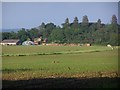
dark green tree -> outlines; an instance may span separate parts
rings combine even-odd
[[[29,29],[31,30],[27,30],[27,34],[30,40],[33,41],[35,39],[33,38],[37,38],[39,33],[38,29],[34,28]]]
[[[46,23],[45,29],[43,33],[43,38],[48,38],[52,31],[52,30],[56,28],[56,24],[55,26],[54,23],[48,23],[47,25]]]
[[[26,41],[28,38],[27,32],[26,32],[25,28],[22,28],[22,29],[18,31],[17,35],[18,37],[21,41],[22,42]]]
[[[101,21],[102,20],[98,19],[97,24],[97,29],[100,29],[101,27]]]
[[[84,17],[83,15],[82,24],[84,26],[88,26],[89,25],[89,21],[87,15],[85,15]]]
[[[66,18],[65,23],[61,24],[64,26],[62,27],[66,29],[70,28],[70,25],[69,20],[70,19]]]
[[[45,31],[45,23],[43,21],[39,27],[38,25],[38,37],[42,36]]]
[[[112,17],[111,24],[101,24],[101,20],[99,18],[97,22],[93,23],[89,23],[88,17],[85,15],[83,18],[81,23],[78,23],[78,19],[79,18],[75,17],[73,23],[70,23],[68,18],[66,18],[65,23],[61,24],[64,26],[62,27],[54,25],[54,23],[46,23],[48,24],[42,23],[39,27],[35,28],[32,28],[28,30],[27,30],[24,28],[23,28],[16,33],[17,32],[2,32],[2,40],[7,39],[20,39],[22,42],[29,39],[29,40],[33,40],[34,38],[42,36],[43,40],[46,38],[47,38],[49,43],[51,42],[64,43],[88,43],[104,45],[110,44],[113,45],[120,45],[120,39],[119,41],[120,33],[120,25],[118,24],[117,23],[117,18],[114,14]]]
[[[71,43],[73,41],[74,35],[74,33],[75,29],[74,31],[71,27],[70,29],[65,29],[64,31],[65,39],[66,43]]]
[[[6,39],[10,39],[11,35],[11,33],[9,32],[2,32],[2,40]]]
[[[53,30],[52,31],[50,35],[50,38],[52,42],[57,43],[63,43],[65,38],[64,34],[62,29],[58,28],[57,28]]]
[[[78,23],[78,19],[79,18],[75,17],[73,23],[73,25],[74,29],[78,29],[79,24]]]
[[[116,15],[113,15],[112,18],[111,24],[117,24],[117,19]]]
[[[38,25],[38,29],[41,30],[45,29],[45,23],[43,21],[39,27]]]

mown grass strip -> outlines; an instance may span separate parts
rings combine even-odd
[[[103,50],[97,49],[99,50],[89,50],[75,51],[67,51],[59,52],[45,53],[28,53],[14,54],[4,54],[4,53],[0,56],[29,56],[42,55],[53,55],[66,54],[73,54],[86,53],[98,52],[107,51],[111,51],[109,50]]]

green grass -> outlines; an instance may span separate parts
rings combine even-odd
[[[34,53],[55,53],[48,55],[41,55],[23,56],[10,56],[12,57],[7,56],[3,56],[2,59],[3,81],[4,80],[10,80],[29,79],[35,78],[62,77],[79,77],[84,76],[83,74],[87,73],[94,74],[96,72],[117,72],[118,70],[118,53],[117,49],[111,50],[112,49],[107,47],[101,46],[84,47],[76,46],[71,47],[69,46],[4,46],[2,49],[4,54],[16,54],[25,53],[23,54],[29,53],[33,54]],[[54,52],[60,52],[63,54],[54,54],[56,53]],[[93,52],[89,52],[88,54],[88,51],[95,51]],[[75,53],[78,52],[80,53]]]
[[[89,47],[83,46],[84,47],[76,46],[3,46],[2,49],[2,56],[24,56],[39,55],[47,55],[62,54],[74,54],[88,52],[95,52],[104,51],[111,50],[111,48],[104,46],[93,46]]]
[[[46,87],[49,88],[53,87],[57,88],[61,87],[62,88],[68,87],[72,88],[83,87],[87,88],[91,87],[102,88],[117,88],[118,86],[118,79],[120,79],[118,73],[118,48],[114,47],[114,50],[105,46],[94,46],[88,47],[82,46],[84,47],[76,46],[3,46],[2,49],[2,82],[3,88],[10,88],[8,87],[16,88],[26,88],[24,87],[33,88],[38,88],[42,87],[42,88]]]
[[[76,46],[3,46],[2,49],[2,53],[5,54],[19,54],[23,53],[21,54],[25,53],[23,54],[28,53],[49,53],[58,52],[62,52],[65,51],[63,52],[68,51],[78,51],[82,50],[80,51],[89,50],[111,50],[111,48],[104,46],[93,46],[89,47],[83,46],[84,47]]]

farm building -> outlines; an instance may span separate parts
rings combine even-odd
[[[45,44],[49,41],[47,40],[49,39],[45,38],[42,43],[42,45],[47,45]]]
[[[20,40],[18,39],[5,39],[7,40],[3,40],[0,44],[3,45],[20,45]]]
[[[40,38],[35,38],[34,40],[34,44],[37,45],[43,44],[42,43],[42,37],[38,37]]]
[[[34,42],[30,41],[25,41],[21,44],[24,45],[34,45]]]
[[[92,45],[88,43],[86,44],[84,45],[86,46],[90,46]]]
[[[45,45],[47,45],[45,44],[49,41],[48,40],[47,38],[44,39],[41,37],[37,38],[34,39],[34,44],[37,45],[41,45],[39,44]]]

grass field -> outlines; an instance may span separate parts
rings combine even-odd
[[[70,79],[72,84],[76,84],[75,79],[78,83],[79,82],[77,86],[73,85],[73,87],[79,87],[79,84],[83,86],[84,87],[83,82],[87,82],[88,87],[93,87],[87,81],[91,79],[85,80],[81,83],[82,80],[77,80],[83,78],[87,79],[88,78],[92,78],[91,82],[95,80],[96,82],[100,81],[99,78],[107,78],[107,79],[105,79],[99,83],[97,87],[110,87],[110,85],[112,85],[111,87],[117,87],[117,82],[115,82],[118,77],[118,49],[116,48],[115,47],[113,51],[111,48],[104,46],[94,46],[88,47],[82,46],[84,47],[76,46],[3,46],[2,49],[2,71],[3,87],[10,87],[13,83],[15,87],[21,87],[25,85],[28,87],[33,84],[32,82],[31,84],[31,80],[29,84],[25,81],[35,79],[34,82],[33,88],[35,84],[36,86],[36,80],[38,80],[37,86],[35,87],[44,87],[46,86],[45,82],[44,81],[48,82],[47,86],[52,87],[53,87],[53,85],[49,83],[52,82],[57,83],[56,87],[59,87],[59,81],[64,82],[62,81],[68,80],[63,84],[69,83]],[[39,85],[42,82],[38,82],[40,81],[44,82],[44,84]],[[24,84],[24,85],[20,83],[21,79]],[[113,80],[109,79],[110,78],[114,78]],[[104,80],[104,85],[102,84]],[[108,84],[109,85],[105,85],[105,83]],[[42,79],[47,79],[48,80],[44,80]],[[96,80],[93,78],[97,78]],[[105,80],[107,80],[107,82],[105,82]],[[50,79],[55,79],[53,80]],[[60,86],[63,87],[65,86]]]

